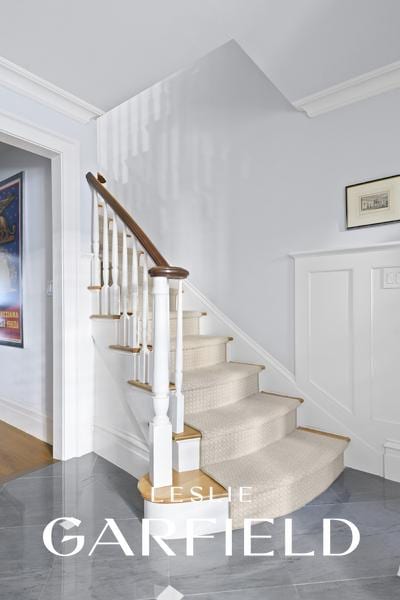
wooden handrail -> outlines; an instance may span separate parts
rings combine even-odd
[[[186,279],[190,273],[187,270],[179,267],[172,267],[161,254],[153,243],[127,211],[109,191],[104,187],[103,183],[90,172],[85,176],[89,184],[103,199],[111,208],[136,238],[156,265],[148,271],[151,277],[166,277],[172,279]],[[105,178],[101,176],[101,180],[105,182]]]

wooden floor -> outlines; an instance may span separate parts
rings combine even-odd
[[[52,447],[48,444],[37,439],[20,430],[13,427],[0,420],[0,483],[6,481],[24,473],[46,466],[54,462],[52,455]]]

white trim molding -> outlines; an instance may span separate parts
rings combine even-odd
[[[382,250],[382,251],[400,248],[400,242],[394,241],[396,242],[386,242],[374,244],[370,244],[365,246],[360,246],[336,248],[301,251],[289,253],[289,256],[294,259],[300,259],[305,257],[329,255],[332,254],[345,254],[369,252]]]
[[[49,158],[52,162],[53,280],[53,456],[58,459],[65,460],[82,454],[79,448],[86,448],[85,442],[91,432],[81,426],[82,412],[79,382],[78,324],[81,307],[79,303],[79,295],[80,205],[80,143],[76,140],[72,140],[19,118],[14,115],[0,111],[0,141],[4,142]]]
[[[384,474],[385,478],[393,481],[400,482],[400,442],[393,440],[387,440],[384,444]]]
[[[380,94],[382,93],[400,88],[400,60],[390,64],[366,73],[325,89],[321,91],[302,98],[293,102],[293,105],[297,110],[305,112],[309,117],[314,117],[348,105]]]
[[[43,104],[81,123],[85,123],[104,114],[104,111],[94,106],[38,76],[8,60],[0,56],[0,84],[8,88]]]
[[[44,414],[38,411],[10,400],[0,398],[0,420],[29,434],[41,440],[51,444],[53,440],[52,430],[53,426],[52,419]]]
[[[144,441],[134,434],[120,431],[112,427],[95,425],[94,430],[94,452],[137,478],[145,474],[149,469],[149,450]]]

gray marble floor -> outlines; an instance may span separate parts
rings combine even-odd
[[[274,556],[244,556],[243,531],[234,531],[232,557],[225,556],[225,537],[220,533],[213,539],[195,540],[195,557],[186,557],[184,541],[168,542],[176,556],[167,556],[156,543],[152,542],[149,558],[141,555],[141,520],[143,505],[136,489],[136,479],[92,453],[82,458],[55,464],[5,483],[0,489],[0,600],[56,600],[60,599],[89,600],[134,600],[155,599],[169,585],[188,598],[202,600],[328,600],[342,598],[346,600],[393,599],[400,598],[400,578],[396,576],[400,563],[400,485],[348,468],[327,491],[304,508],[290,515],[293,520],[293,552],[315,552],[314,556],[285,556],[284,519],[276,519],[274,524],[262,523],[253,527],[253,535],[270,536],[253,540],[253,552],[274,551]],[[360,546],[350,556],[322,556],[322,522],[324,518],[346,519],[357,525],[361,534]],[[53,556],[42,543],[43,529],[48,522],[62,516],[81,519],[81,526],[67,531],[59,524],[55,525],[53,539],[55,548],[62,553],[72,552],[76,541],[60,542],[64,535],[84,535],[85,544],[80,554],[70,557]],[[124,556],[119,546],[99,545],[92,557],[87,555],[103,528],[106,517],[114,517],[135,555]],[[332,552],[343,552],[350,543],[349,528],[342,522],[335,522],[332,528]],[[111,535],[102,541],[113,539]]]

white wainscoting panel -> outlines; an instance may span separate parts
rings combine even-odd
[[[341,433],[352,431],[355,435],[347,455],[349,464],[361,468],[359,455],[364,454],[363,469],[383,475],[384,445],[388,439],[400,439],[400,374],[398,365],[400,354],[400,287],[385,285],[384,269],[398,269],[400,265],[400,244],[388,246],[304,254],[295,256],[295,298],[296,384],[316,401],[321,410],[343,425]],[[315,411],[308,414],[305,402],[303,418],[308,424],[321,427],[321,422],[309,422],[318,415]],[[361,442],[371,450],[367,453],[361,451]]]
[[[400,355],[400,288],[383,288],[383,274],[382,269],[373,269],[371,280],[372,290],[371,303],[371,370],[372,374],[371,391],[371,401],[372,419],[376,422],[400,425],[400,373],[399,369]]]
[[[345,269],[334,271],[318,271],[309,273],[308,297],[309,303],[308,365],[309,369],[309,380],[315,388],[348,411],[353,413],[353,345],[352,270]]]

